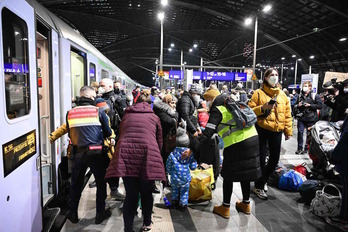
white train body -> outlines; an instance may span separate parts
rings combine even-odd
[[[60,19],[33,0],[0,0],[1,31],[0,36],[0,86],[1,96],[0,107],[3,112],[0,116],[1,129],[0,170],[0,231],[41,231],[43,227],[43,211],[48,202],[54,198],[59,192],[62,180],[67,174],[67,168],[61,166],[62,160],[66,160],[66,150],[68,143],[67,134],[50,145],[48,135],[65,122],[66,113],[72,106],[72,100],[78,93],[81,86],[88,85],[93,81],[99,81],[105,77],[120,80],[128,95],[131,95],[131,90],[137,83],[131,79],[94,47],[76,31],[71,28]]]

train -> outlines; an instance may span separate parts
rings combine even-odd
[[[144,87],[130,78],[91,44],[76,30],[34,0],[0,0],[1,23],[0,44],[0,77],[5,81],[0,81],[0,89],[2,93],[0,103],[3,112],[0,117],[1,129],[0,170],[0,231],[41,231],[45,228],[43,216],[49,202],[59,195],[68,173],[66,152],[68,144],[67,134],[51,144],[48,135],[65,122],[66,113],[72,106],[72,99],[79,94],[80,87],[105,78],[109,78],[120,81],[128,96],[136,85]]]

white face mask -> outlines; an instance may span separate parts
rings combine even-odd
[[[309,89],[308,87],[303,87],[302,91],[303,89],[303,92],[307,93]]]
[[[348,88],[344,88],[344,92],[347,93],[348,92]]]
[[[278,76],[270,76],[268,80],[269,86],[270,84],[273,88],[278,82]]]
[[[103,87],[99,87],[98,90],[99,95],[100,94],[104,94],[105,92],[105,88]]]
[[[193,97],[196,105],[197,107],[199,105],[200,97],[199,95],[196,95]]]

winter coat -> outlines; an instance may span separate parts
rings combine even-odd
[[[345,120],[341,130],[342,130],[341,136],[339,141],[332,153],[331,155],[331,159],[330,161],[335,164],[335,170],[341,174],[342,175],[348,176],[348,116]]]
[[[120,127],[120,136],[112,159],[107,170],[105,178],[122,177],[137,177],[144,180],[165,180],[165,173],[162,158],[160,152],[162,148],[162,130],[160,120],[153,112],[147,102],[141,102],[127,108]]]
[[[346,112],[347,107],[348,109],[348,93],[344,93],[338,95],[332,99],[327,99],[325,102],[325,104],[331,108],[332,108],[332,112],[331,116],[330,121],[335,122],[342,120],[344,120],[347,115]]]
[[[153,109],[154,113],[158,116],[161,122],[162,130],[162,137],[165,138],[168,134],[171,129],[176,127],[176,124],[178,120],[178,115],[169,105],[162,101],[156,101],[152,104],[154,104]]]
[[[193,97],[186,91],[185,91],[182,96],[177,103],[176,109],[179,114],[179,119],[181,119],[181,118],[185,120],[187,124],[187,130],[190,134],[194,134],[197,130],[198,124],[197,116],[196,118],[194,115],[196,108]]]
[[[307,122],[316,122],[320,119],[319,118],[317,111],[318,110],[322,108],[322,104],[323,104],[319,95],[315,94],[314,101],[312,96],[312,92],[309,92],[306,97],[303,93],[298,96],[296,103],[294,107],[295,109],[298,113],[302,113],[302,116],[298,118],[300,121]],[[304,104],[306,103],[310,104],[310,106],[305,108]],[[301,101],[302,105],[300,107],[299,104]]]
[[[234,144],[225,148],[223,153],[224,157],[222,171],[221,169],[221,174],[224,178],[224,179],[238,182],[241,181],[253,181],[259,179],[261,176],[261,171],[259,153],[259,143],[258,136],[253,136],[242,141]],[[229,96],[225,94],[221,94],[213,100],[212,106],[210,112],[210,117],[207,125],[202,136],[198,139],[200,140],[200,144],[207,143],[214,133],[216,133],[216,129],[221,122],[223,117],[217,107],[218,106],[224,105],[224,98]]]
[[[257,123],[260,127],[274,132],[278,132],[283,131],[286,136],[292,136],[292,120],[290,104],[288,99],[284,92],[278,88],[274,88],[270,87],[266,84],[263,84],[262,88],[255,91],[250,100],[248,104],[253,110],[257,117]],[[276,102],[277,100],[276,106],[267,117],[263,117],[264,113],[261,108],[265,103],[269,102],[273,98],[277,95]]]
[[[190,182],[191,180],[190,169],[193,170],[197,168],[197,163],[194,158],[194,154],[189,157],[183,160],[180,155],[189,148],[181,147],[176,147],[172,153],[171,151],[171,153],[167,160],[166,164],[167,172],[170,174],[171,178],[171,183],[175,185],[183,185]]]

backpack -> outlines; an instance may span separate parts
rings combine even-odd
[[[110,110],[108,114],[108,115],[110,119],[111,128],[114,130],[116,135],[119,128],[121,122],[120,107],[116,100],[115,96],[114,95],[109,98],[111,99],[106,100],[106,101],[109,106]]]
[[[253,111],[246,103],[242,102],[238,102],[233,99],[234,98],[228,97],[224,99],[224,105],[233,116],[233,120],[235,121],[236,125],[236,129],[239,130],[253,126],[256,122],[257,121],[257,117]]]

